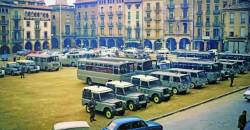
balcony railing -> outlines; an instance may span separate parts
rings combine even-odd
[[[35,28],[35,31],[40,31],[42,29],[40,28]]]
[[[214,10],[213,13],[215,15],[219,15],[220,13],[220,11],[218,10]]]
[[[218,22],[214,22],[213,25],[215,27],[220,27],[220,23]]]
[[[196,22],[196,26],[198,27],[202,27],[203,25],[203,23],[201,22]]]
[[[175,9],[175,5],[173,4],[168,4],[167,7],[169,10]]]
[[[105,25],[106,24],[102,23],[101,22],[100,27],[105,27]]]
[[[210,27],[210,23],[205,23],[206,28],[207,27]]]
[[[0,33],[0,35],[8,35],[9,34],[9,30],[1,30]]]
[[[0,25],[5,25],[9,24],[9,20],[0,20]]]
[[[189,7],[188,3],[183,3],[182,5],[181,3],[181,8],[184,9],[188,9]]]
[[[121,11],[117,11],[117,15],[119,16],[123,15],[123,12]]]
[[[198,10],[196,14],[199,16],[203,14],[202,10]]]
[[[161,17],[160,16],[156,16],[155,21],[159,21],[157,22],[161,21]]]
[[[166,20],[168,22],[174,22],[175,21],[175,17],[167,17]]]
[[[120,22],[118,22],[117,25],[118,27],[122,27],[124,25]]]
[[[104,12],[100,11],[102,12],[99,12],[100,17],[101,16],[104,16],[105,15]]]
[[[16,26],[18,27],[14,27],[13,30],[16,31],[21,31],[22,30],[20,26]]]
[[[150,17],[144,17],[144,20],[147,21],[152,21],[152,18]]]
[[[109,27],[113,27],[114,26],[112,22],[109,22],[108,25]]]
[[[111,11],[109,11],[108,14],[109,16],[113,16],[113,12]]]
[[[162,7],[157,7],[153,10],[157,13],[160,13],[162,11],[161,8]]]
[[[14,15],[13,18],[15,20],[20,20],[21,18],[21,16],[19,15]]]
[[[146,12],[151,12],[152,11],[151,8],[147,7],[146,10]]]

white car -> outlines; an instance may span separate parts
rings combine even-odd
[[[244,95],[245,99],[248,99],[246,100],[250,101],[250,87],[245,91]]]
[[[69,122],[63,122],[57,123],[53,126],[53,130],[89,130],[90,128],[90,127],[86,121],[71,121]]]

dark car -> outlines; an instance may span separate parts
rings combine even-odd
[[[141,118],[132,116],[128,117],[125,117],[114,120],[112,122],[111,121],[107,127],[102,129],[103,130],[162,130],[163,128],[163,126],[158,123],[151,121],[145,121]]]
[[[250,120],[249,120],[246,125],[244,129],[245,130],[250,130]]]

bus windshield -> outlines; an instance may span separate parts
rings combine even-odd
[[[199,78],[206,78],[206,76],[205,72],[199,72],[198,74]]]
[[[132,87],[128,87],[124,88],[124,92],[127,94],[136,92],[136,91],[135,87],[131,86]]]
[[[59,61],[59,57],[55,56],[52,56],[48,58],[48,62]]]
[[[107,92],[105,93],[100,93],[101,100],[105,100],[114,98],[114,96],[113,92]]]
[[[149,81],[149,87],[154,87],[161,86],[161,84],[160,80],[152,80],[154,81]]]
[[[187,76],[183,76],[181,77],[181,81],[185,83],[189,83],[191,80],[189,76],[190,75],[185,75]]]

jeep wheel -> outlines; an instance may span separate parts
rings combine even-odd
[[[87,83],[88,85],[92,85],[93,83],[91,79],[92,78],[87,78]]]
[[[174,95],[175,93],[175,96],[178,92],[177,88],[173,88],[172,90]]]
[[[71,67],[75,67],[76,66],[74,62],[72,62],[71,65]]]
[[[27,73],[31,73],[30,68],[29,70],[28,68]]]
[[[11,75],[14,76],[15,75],[13,71],[11,71]]]
[[[196,87],[194,83],[191,83],[191,88],[195,88]]]
[[[125,110],[121,110],[123,111],[119,111],[118,114],[119,116],[123,116],[125,114]]]
[[[86,106],[86,112],[90,113],[90,110],[87,104]]]
[[[159,103],[161,102],[160,97],[158,95],[154,95],[153,98],[153,102],[158,104]]]
[[[132,102],[128,102],[128,106],[127,106],[130,111],[135,111],[136,109],[135,104]]]
[[[104,113],[105,113],[106,118],[111,119],[114,117],[113,113],[109,110],[111,109],[105,109]]]

